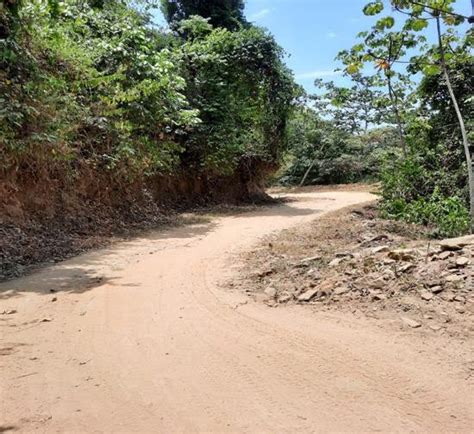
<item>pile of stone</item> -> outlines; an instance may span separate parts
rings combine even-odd
[[[293,268],[289,273],[297,284],[293,289],[277,290],[274,285],[269,285],[264,292],[271,303],[287,303],[293,301],[299,303],[334,303],[351,300],[360,300],[374,302],[395,301],[405,294],[415,295],[421,300],[428,303],[438,300],[456,303],[458,311],[462,314],[466,304],[474,304],[474,267],[472,259],[474,255],[474,236],[468,236],[410,248],[394,248],[392,239],[385,235],[380,235],[374,238],[364,240],[350,251],[336,253],[333,258],[326,259],[321,254],[303,259],[297,263],[292,264]],[[265,276],[272,275],[272,269],[268,269]]]

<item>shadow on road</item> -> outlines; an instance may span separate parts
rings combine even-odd
[[[276,217],[280,216],[289,217],[295,217],[313,214],[318,215],[322,210],[299,207],[285,203],[281,203],[242,212],[216,214],[193,213],[181,215],[177,220],[175,225],[139,232],[131,239],[116,243],[108,247],[89,252],[61,262],[43,267],[39,266],[23,277],[0,283],[0,300],[4,300],[33,292],[43,295],[51,295],[55,293],[82,293],[106,285],[111,285],[132,287],[136,285],[132,282],[118,285],[114,281],[122,276],[122,271],[127,265],[140,260],[140,256],[154,254],[172,247],[176,244],[182,245],[189,239],[189,243],[201,240],[216,228],[219,223],[219,218],[245,219]],[[175,239],[176,243],[163,242]]]

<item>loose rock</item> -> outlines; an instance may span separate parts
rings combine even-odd
[[[337,258],[335,259],[334,259],[328,264],[330,268],[331,267],[335,267],[339,265],[343,260],[343,258]]]
[[[437,254],[437,259],[444,260],[445,260],[454,255],[455,254],[451,251],[443,251],[443,252],[438,255]]]
[[[449,239],[442,240],[440,243],[440,246],[442,250],[446,250],[453,251],[461,250],[465,247],[469,245],[474,245],[474,235],[467,235],[467,236]]]
[[[381,301],[386,300],[386,296],[384,294],[378,293],[372,293],[372,300],[377,301]]]
[[[404,273],[416,267],[415,264],[411,263],[401,266],[398,270],[398,271]]]
[[[281,303],[286,303],[292,300],[293,298],[293,294],[287,293],[288,292],[281,294],[278,299],[278,302]]]
[[[298,296],[298,301],[303,302],[308,302],[310,301],[317,295],[318,291],[317,289],[312,289],[305,292]]]
[[[389,240],[389,238],[388,236],[384,234],[380,234],[370,238],[364,241],[365,244],[367,244],[379,241],[385,240]]]
[[[418,328],[422,326],[423,325],[419,322],[414,320],[407,317],[401,317],[402,321],[408,326],[412,328]]]
[[[17,311],[16,309],[10,309],[8,310],[4,310],[2,313],[2,315],[12,315],[18,312]]]
[[[432,292],[424,291],[420,294],[422,299],[426,301],[430,301],[434,296]]]
[[[459,257],[456,261],[456,265],[459,267],[463,267],[470,264],[470,262],[469,258],[465,257]]]
[[[380,246],[373,249],[372,248],[372,253],[375,254],[388,252],[390,249],[391,248],[387,245],[383,245],[385,246]]]
[[[355,256],[352,253],[348,252],[338,252],[334,255],[338,258],[352,258]]]
[[[321,279],[321,274],[319,270],[315,269],[310,269],[306,274],[316,280]]]
[[[460,282],[464,280],[464,278],[463,276],[455,275],[450,275],[445,278],[446,282],[455,283],[456,283]]]
[[[267,268],[269,269],[261,270],[258,274],[257,273],[258,277],[262,278],[268,276],[272,274],[276,271],[274,268]]]
[[[333,293],[336,295],[340,295],[345,294],[349,292],[350,292],[350,288],[349,288],[346,286],[340,286],[335,289]]]
[[[314,256],[302,259],[300,262],[303,263],[311,262],[323,259],[321,255],[316,255]]]
[[[268,297],[272,298],[276,297],[277,293],[277,290],[273,287],[268,287],[264,292]]]
[[[416,254],[415,250],[411,249],[398,249],[389,252],[388,255],[389,258],[394,260],[401,261],[411,261],[415,259],[415,254]]]

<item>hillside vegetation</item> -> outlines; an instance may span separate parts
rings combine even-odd
[[[147,2],[94,0],[36,1],[11,0],[0,5],[0,144],[2,217],[13,220],[40,215],[49,218],[66,214],[75,215],[86,207],[129,207],[133,204],[182,202],[223,195],[231,199],[244,199],[258,192],[261,179],[276,165],[285,139],[285,125],[295,88],[291,75],[282,62],[282,51],[269,33],[246,22],[242,14],[243,2],[217,2],[214,8],[193,6],[193,2],[183,2],[178,11],[174,11],[175,2],[163,2],[163,8],[173,31],[162,30],[153,25]]]

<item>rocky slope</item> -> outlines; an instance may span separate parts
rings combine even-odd
[[[274,307],[290,304],[310,305],[322,309],[347,309],[378,318],[389,318],[402,327],[426,330],[465,337],[474,331],[472,320],[474,313],[473,255],[474,251],[474,236],[440,241],[429,240],[426,236],[419,236],[420,228],[378,219],[375,210],[370,207],[358,207],[330,214],[306,226],[267,239],[254,253],[246,256],[245,278],[238,284],[250,295]]]

